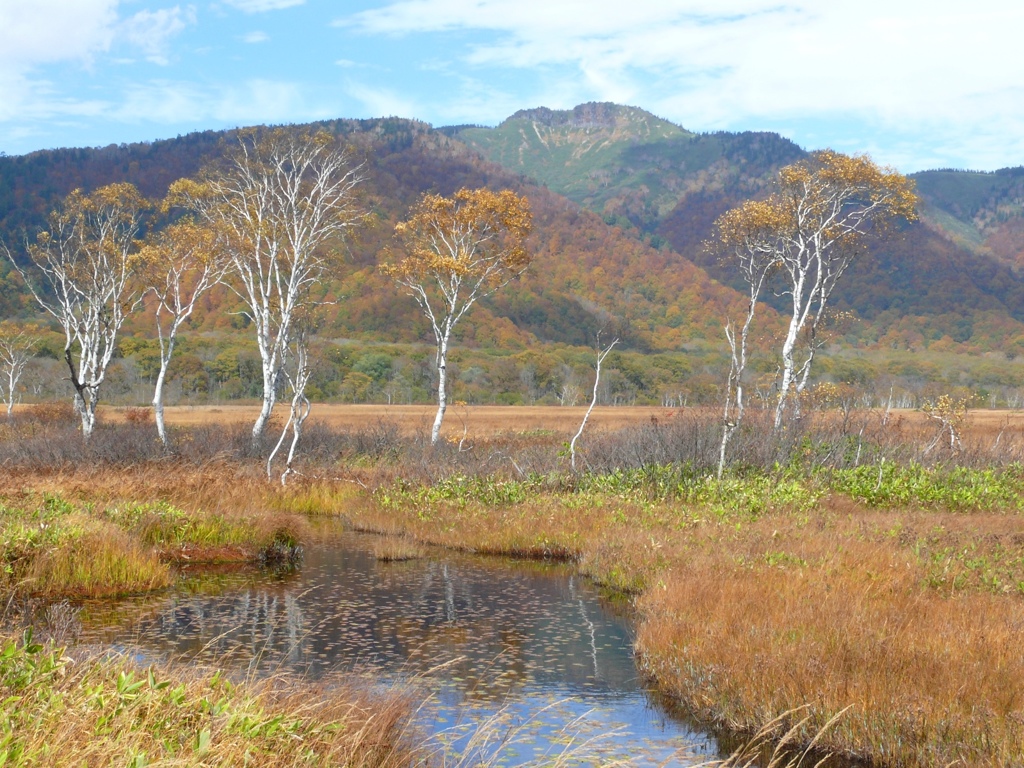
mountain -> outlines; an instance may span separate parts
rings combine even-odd
[[[377,271],[378,254],[388,245],[395,225],[425,191],[449,195],[462,187],[512,188],[529,197],[534,214],[533,265],[528,274],[479,307],[471,323],[460,326],[461,342],[486,347],[523,347],[539,342],[592,343],[595,331],[611,325],[626,347],[642,351],[679,349],[684,342],[720,333],[721,320],[739,301],[737,294],[676,253],[656,249],[555,192],[524,181],[520,175],[484,159],[460,142],[417,121],[392,118],[377,120],[339,120],[313,124],[342,136],[364,162],[367,181],[363,191],[374,222],[348,244],[347,265],[332,288],[332,295],[345,298],[329,308],[323,332],[338,337],[407,342],[431,340],[429,328],[411,298],[405,297]],[[73,188],[91,189],[117,181],[132,181],[149,197],[160,198],[174,179],[194,174],[235,138],[232,132],[204,132],[167,141],[89,149],[63,149],[16,157],[0,157],[0,233],[8,244],[19,243],[45,223],[45,214]],[[198,330],[214,331],[229,328],[233,317],[222,310],[235,308],[227,292],[208,303],[193,325]],[[0,308],[7,314],[34,310],[5,264],[0,270]]]
[[[756,132],[695,134],[637,108],[608,104],[587,104],[565,111],[538,109],[519,111],[495,128],[463,127],[449,133],[486,158],[562,194],[610,221],[628,228],[655,247],[666,246],[722,282],[740,288],[735,276],[706,248],[716,217],[746,199],[767,194],[779,168],[807,156],[804,150],[778,134]],[[855,312],[861,321],[849,336],[851,341],[914,349],[940,341],[970,351],[1013,347],[1016,353],[1024,352],[1024,282],[1017,274],[1024,266],[1024,169],[1010,169],[992,174],[934,171],[914,175],[922,198],[921,222],[905,226],[895,239],[870,244],[868,254],[853,265],[835,293],[835,307]]]
[[[1024,269],[1024,167],[1002,169],[989,173],[949,170],[927,171],[911,175],[923,200],[922,215],[931,226],[950,240],[976,253],[990,255],[1020,274]]]
[[[774,133],[694,133],[637,108],[608,104],[585,104],[570,110],[531,109],[518,112],[496,127],[458,126],[435,130],[425,123],[401,119],[327,121],[313,125],[340,134],[367,163],[366,199],[376,223],[348,245],[348,264],[331,291],[344,299],[331,307],[325,331],[340,337],[370,340],[428,341],[430,332],[411,300],[401,296],[375,269],[379,253],[389,242],[394,225],[424,191],[450,194],[460,187],[512,188],[529,196],[535,212],[534,265],[524,278],[484,303],[461,341],[483,347],[525,347],[539,342],[590,343],[597,328],[613,325],[626,346],[641,351],[670,351],[696,339],[720,340],[723,317],[740,305],[734,275],[705,246],[717,216],[740,201],[768,193],[778,169],[807,155],[800,147]],[[847,274],[834,300],[837,307],[855,312],[860,321],[844,331],[848,343],[897,349],[946,348],[962,352],[1002,351],[1024,355],[1024,281],[1020,277],[1024,168],[987,174],[935,170],[915,175],[922,198],[922,222],[906,226],[897,238],[875,245]],[[233,133],[207,131],[164,141],[89,149],[65,149],[0,158],[0,234],[9,245],[21,243],[44,223],[46,213],[74,187],[89,189],[116,181],[133,181],[148,197],[159,198],[174,179],[194,174],[233,140]],[[0,266],[0,312],[7,315],[34,311],[5,264]],[[195,326],[202,331],[225,328],[227,295],[214,299]]]
[[[737,200],[763,192],[775,170],[806,155],[793,143],[772,133],[695,134],[637,108],[604,103],[588,103],[563,112],[543,108],[519,111],[495,128],[468,127],[452,132],[458,139],[481,153],[485,158],[536,181],[617,223],[631,224],[646,232],[656,230],[658,223],[692,193],[725,192]]]

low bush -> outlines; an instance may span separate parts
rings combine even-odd
[[[915,462],[904,465],[881,461],[876,465],[866,465],[829,472],[826,481],[829,488],[870,506],[891,508],[912,506],[940,508],[956,511],[968,511],[1006,509],[1019,509],[1024,498],[1024,467],[1015,463],[1002,468],[977,469],[958,466],[925,467]]]
[[[25,416],[29,420],[44,424],[66,426],[80,423],[80,418],[73,405],[64,399],[57,401],[50,401],[31,405],[26,410]]]
[[[133,425],[149,425],[154,422],[154,418],[152,409],[147,407],[126,407],[123,412],[124,417],[127,423]]]

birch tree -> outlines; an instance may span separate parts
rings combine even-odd
[[[101,386],[116,348],[117,336],[127,316],[138,305],[139,291],[132,281],[138,247],[137,240],[146,203],[133,184],[122,183],[102,187],[87,195],[79,190],[72,192],[50,216],[48,229],[39,234],[34,245],[29,246],[29,256],[46,289],[40,287],[15,263],[40,307],[58,322],[65,335],[64,357],[74,391],[74,405],[81,419],[83,436],[87,440],[94,431]]]
[[[723,330],[730,348],[730,368],[723,411],[723,429],[717,475],[721,479],[726,461],[728,445],[735,432],[740,428],[745,411],[744,388],[744,377],[747,364],[750,332],[762,292],[774,269],[780,265],[774,246],[775,242],[769,233],[779,223],[771,217],[758,217],[749,209],[762,203],[752,202],[724,214],[716,223],[720,243],[729,249],[728,258],[737,268],[747,288],[747,301],[744,319],[738,330],[732,320],[727,320]]]
[[[912,182],[894,170],[878,166],[866,156],[848,156],[829,150],[812,153],[807,160],[780,169],[777,191],[765,200],[748,202],[727,213],[719,222],[726,222],[733,244],[743,241],[748,251],[773,256],[781,279],[780,294],[790,297],[791,315],[781,349],[781,373],[774,425],[779,428],[791,399],[805,390],[833,290],[855,258],[862,253],[865,234],[884,235],[896,219],[914,220],[916,200]]]
[[[33,351],[39,341],[36,329],[27,328],[5,320],[0,325],[0,390],[6,403],[7,419],[11,418],[17,397],[17,386],[25,367],[32,356]]]
[[[614,339],[608,346],[602,349],[600,339],[600,333],[598,333],[596,347],[595,377],[591,400],[578,429],[571,440],[569,446],[570,464],[572,472],[576,472],[576,443],[582,435],[597,401],[600,384],[601,372],[601,367],[606,357],[618,343],[618,338]]]
[[[463,188],[450,198],[432,194],[426,194],[414,208],[409,219],[397,225],[396,234],[403,246],[404,257],[381,265],[382,271],[408,290],[430,322],[435,339],[438,374],[438,406],[431,433],[431,443],[436,445],[447,406],[448,391],[447,362],[453,329],[479,300],[492,294],[524,272],[531,260],[525,241],[532,229],[532,216],[527,198],[507,189],[497,193],[486,189],[471,190]]]
[[[253,327],[262,364],[263,404],[252,431],[253,445],[259,445],[283,381],[282,370],[297,314],[316,300],[316,293],[325,276],[340,260],[338,244],[343,234],[366,217],[356,190],[364,180],[362,164],[355,163],[336,137],[326,132],[311,133],[277,128],[239,133],[238,142],[222,163],[207,168],[197,180],[182,180],[172,185],[171,197],[195,211],[201,220],[215,229],[230,266],[229,286],[241,299]]]
[[[180,328],[192,315],[198,300],[223,278],[227,263],[218,249],[214,232],[210,229],[199,225],[192,218],[186,218],[162,230],[143,248],[140,257],[144,270],[146,289],[155,297],[155,317],[159,345],[160,365],[154,389],[153,404],[155,421],[159,437],[164,446],[168,445],[165,423],[163,394],[168,370]]]
[[[266,465],[268,480],[272,477],[272,466],[290,431],[292,436],[285,462],[285,468],[280,477],[281,486],[286,485],[288,476],[295,471],[293,465],[297,447],[302,435],[304,425],[311,411],[311,404],[305,393],[306,387],[313,372],[309,354],[310,328],[305,322],[299,322],[286,354],[287,359],[281,370],[291,392],[289,414],[280,436],[268,457]]]

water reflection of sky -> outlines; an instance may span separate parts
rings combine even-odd
[[[435,559],[380,564],[370,553],[371,539],[345,534],[340,542],[308,548],[302,567],[293,573],[211,576],[187,582],[172,595],[92,608],[83,614],[87,639],[138,645],[146,653],[197,659],[250,672],[293,671],[315,677],[339,669],[360,669],[385,683],[412,678],[432,695],[419,713],[422,724],[459,748],[474,744],[473,729],[483,720],[512,741],[501,748],[506,765],[557,754],[567,745],[602,761],[629,757],[634,765],[687,764],[707,758],[714,741],[666,715],[646,695],[632,660],[630,621],[602,600],[596,590],[565,567],[441,553]]]

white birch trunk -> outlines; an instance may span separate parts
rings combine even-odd
[[[795,314],[790,323],[783,345],[781,354],[782,360],[782,377],[780,383],[774,423],[775,429],[779,429],[782,425],[792,383],[795,364],[795,348],[799,328],[797,324],[798,319]]]
[[[6,410],[8,419],[12,418],[15,396],[15,390],[17,382],[14,369],[12,367],[8,373],[7,409]]]
[[[618,342],[616,338],[603,352],[600,347],[600,341],[598,338],[598,344],[595,368],[595,379],[591,401],[578,430],[570,442],[570,461],[571,469],[575,474],[576,470],[576,443],[582,435],[586,425],[597,402],[602,362]]]
[[[276,390],[277,370],[265,358],[263,368],[263,400],[261,409],[252,429],[252,443],[254,448],[258,448],[276,402]]]
[[[161,348],[161,363],[154,389],[154,394],[152,402],[155,422],[159,438],[164,448],[168,446],[164,415],[164,405],[163,394],[167,371],[173,347],[173,340],[169,340],[167,354]]]
[[[446,362],[449,342],[448,333],[445,333],[439,342],[438,349],[438,407],[433,424],[431,435],[431,445],[435,445],[439,442],[440,431],[447,406],[447,367]]]

